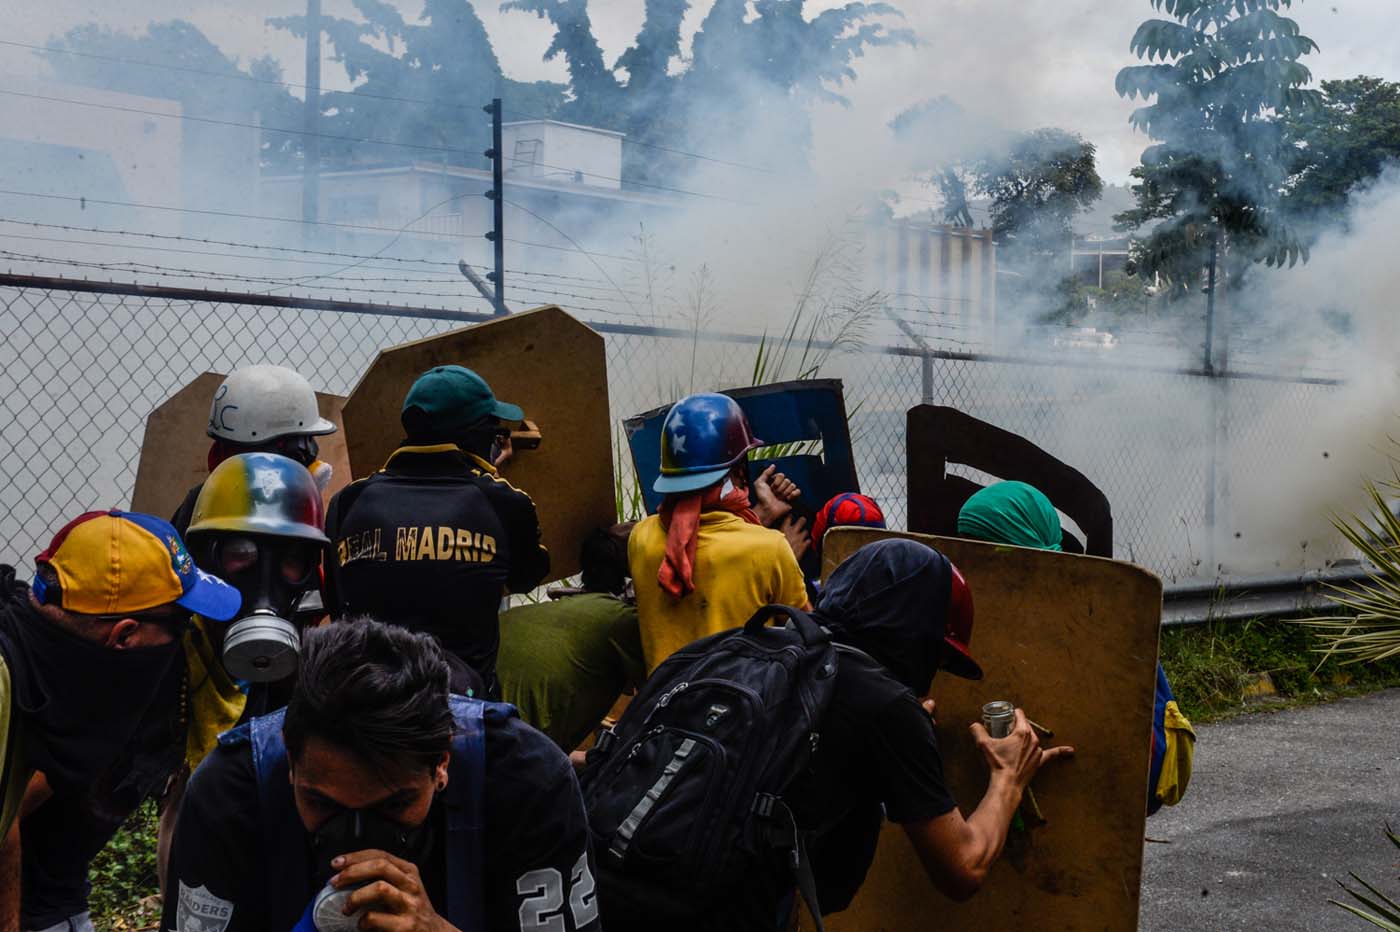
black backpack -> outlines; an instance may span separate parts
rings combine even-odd
[[[801,834],[782,796],[791,781],[805,770],[819,740],[818,727],[834,692],[837,652],[826,631],[804,612],[774,604],[762,609],[741,629],[704,638],[675,653],[654,671],[615,727],[602,733],[581,778],[597,863],[601,913],[609,919],[663,928],[667,922],[688,925],[750,889],[755,878],[783,877],[774,871],[789,871],[820,927],[820,912]],[[774,616],[786,616],[784,627],[765,627]]]

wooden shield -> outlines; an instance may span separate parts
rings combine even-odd
[[[147,420],[132,500],[132,510],[151,514],[168,519],[177,509],[190,489],[202,482],[208,475],[207,462],[211,441],[207,434],[212,397],[226,375],[215,372],[205,372],[189,383],[152,411]],[[333,467],[332,481],[325,493],[326,499],[350,482],[350,468],[341,413],[346,398],[317,392],[319,413],[339,427],[337,433],[316,437],[321,459]]]
[[[351,468],[358,479],[379,470],[403,437],[400,416],[403,400],[416,377],[434,366],[453,364],[469,367],[486,379],[499,399],[520,405],[528,419],[539,425],[542,441],[536,450],[518,450],[502,476],[534,498],[551,560],[550,582],[577,573],[580,542],[594,528],[611,526],[616,520],[612,441],[604,339],[557,307],[546,307],[474,325],[381,351],[343,406]]]
[[[1052,762],[1031,784],[1046,824],[1013,834],[982,890],[967,903],[953,903],[935,891],[902,828],[886,825],[872,869],[851,908],[826,922],[831,932],[913,932],[917,930],[1131,930],[1137,927],[1162,587],[1159,579],[1141,568],[1104,559],[917,535],[838,527],[824,539],[825,573],[864,544],[890,536],[918,540],[938,548],[960,568],[972,591],[976,612],[971,651],[986,673],[979,683],[941,674],[934,679],[939,738],[949,785],[965,816],[972,812],[986,788],[987,769],[967,730],[987,701],[1009,699],[1055,733],[1047,744],[1070,744],[1077,750],[1073,759]]]

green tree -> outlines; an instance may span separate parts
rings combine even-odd
[[[301,128],[302,105],[282,84],[281,66],[269,56],[253,59],[244,67],[218,49],[196,26],[181,20],[149,24],[143,34],[127,34],[96,24],[81,25],[48,42],[47,63],[57,78],[71,83],[179,101],[185,114],[220,119],[245,119],[255,113],[265,127]],[[285,168],[300,159],[301,137],[294,134],[266,132],[262,139],[262,157],[265,168]]]
[[[1004,155],[984,158],[977,167],[977,190],[990,198],[992,226],[1000,244],[1010,253],[1064,254],[1072,235],[1074,216],[1091,207],[1103,193],[1103,182],[1096,169],[1096,147],[1070,131],[1044,127],[1019,136]]]
[[[329,139],[322,142],[323,158],[332,165],[425,159],[477,166],[484,164],[483,152],[490,144],[489,118],[480,109],[497,95],[510,107],[533,115],[552,116],[563,100],[563,86],[549,82],[527,83],[505,79],[486,30],[469,0],[426,0],[416,22],[405,18],[393,4],[382,0],[353,0],[359,20],[322,16],[322,27],[336,59],[355,83],[354,90],[322,93],[322,132],[331,135],[451,149],[448,153],[390,145]],[[269,23],[303,38],[307,32],[304,15],[271,19]]]
[[[772,165],[785,165],[810,141],[804,106],[813,100],[843,101],[838,88],[855,77],[853,62],[871,48],[913,41],[909,30],[887,28],[881,20],[899,13],[886,3],[851,3],[808,17],[804,0],[716,0],[699,25],[688,63],[681,58],[681,24],[692,5],[691,0],[645,0],[645,20],[632,45],[609,67],[596,37],[585,0],[507,0],[502,8],[532,13],[551,22],[556,32],[544,58],[564,57],[569,70],[571,99],[560,108],[561,118],[625,132],[630,140],[650,147],[640,154],[629,146],[623,176],[635,182],[673,178],[694,163],[654,147],[715,149],[714,140],[738,140],[754,127],[777,124],[790,129],[788,148],[774,154]]]
[[[1156,223],[1141,241],[1136,259],[1145,274],[1162,273],[1178,296],[1188,294],[1200,280],[1214,241],[1223,247],[1231,275],[1242,275],[1249,262],[1291,265],[1307,257],[1306,247],[1279,207],[1289,177],[1284,122],[1318,103],[1318,91],[1306,89],[1312,74],[1299,60],[1318,48],[1281,9],[1291,7],[1294,0],[1151,0],[1152,5],[1173,18],[1144,21],[1132,40],[1132,52],[1150,63],[1121,69],[1115,86],[1121,97],[1151,99],[1132,114],[1131,124],[1154,140],[1134,170],[1136,207],[1116,217],[1121,230],[1135,230]]]
[[[1400,159],[1400,84],[1362,75],[1354,79],[1322,82],[1322,105],[1292,115],[1286,124],[1286,138],[1294,151],[1293,176],[1288,189],[1286,202],[1293,213],[1343,219],[1347,199],[1354,190],[1379,177],[1387,166]]]

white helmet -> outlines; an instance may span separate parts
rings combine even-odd
[[[210,437],[245,445],[261,444],[279,437],[291,435],[323,435],[336,432],[336,425],[320,416],[315,393],[308,381],[292,369],[270,365],[254,365],[238,369],[225,378],[213,398],[207,432]]]

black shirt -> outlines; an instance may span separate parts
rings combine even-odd
[[[931,720],[911,691],[897,681],[887,669],[865,654],[841,651],[832,702],[819,726],[819,745],[806,771],[796,777],[784,795],[808,841],[807,847],[823,915],[844,910],[859,889],[874,858],[884,819],[903,824],[938,818],[957,807],[946,786],[940,753]],[[770,871],[755,873],[747,889],[737,892],[696,924],[670,932],[773,932],[786,927],[784,918],[794,902],[795,879],[785,860],[775,861]],[[609,932],[651,932],[646,924],[623,926],[609,920]]]
[[[880,808],[888,820],[901,825],[937,818],[957,807],[946,785],[941,756],[931,720],[917,697],[882,666],[864,654],[840,651],[835,693],[820,730],[820,743],[807,772],[796,779],[785,795],[801,827],[817,833],[809,852],[818,881],[818,892],[824,913],[844,909],[859,888],[872,861],[882,822]]]
[[[588,843],[588,828],[578,785],[568,759],[548,739],[518,719],[488,716],[486,720],[486,764],[483,809],[486,820],[483,897],[486,925],[490,932],[552,930],[559,932],[596,932],[600,929]],[[300,916],[269,916],[257,787],[250,746],[246,743],[219,746],[194,773],[183,800],[170,860],[169,885],[161,928],[167,932],[202,932],[209,928],[199,917],[216,916],[221,932],[262,932],[292,928]],[[436,801],[428,817],[436,833],[429,864],[419,866],[435,910],[446,916],[443,807]],[[305,905],[319,891],[308,888],[295,898]]]
[[[199,495],[203,487],[203,482],[191,488],[169,521],[183,541],[187,533]]]
[[[436,636],[444,646],[474,668],[489,683],[493,680],[499,638],[498,607],[505,592],[528,592],[541,582],[550,568],[533,500],[496,475],[485,462],[450,445],[404,447],[394,453],[382,471],[350,485],[330,500],[325,527],[331,543],[327,561],[327,606],[335,616],[362,614]]]

